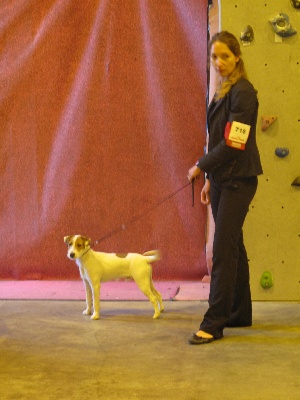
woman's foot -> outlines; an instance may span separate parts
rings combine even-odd
[[[200,330],[195,334],[199,337],[210,339],[213,339],[213,335],[212,335],[201,330]]]
[[[212,342],[214,339],[214,337],[212,335],[201,330],[200,330],[190,338],[188,340],[190,344],[204,344]]]

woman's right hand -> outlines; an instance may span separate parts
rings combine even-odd
[[[201,203],[207,205],[211,204],[210,203],[210,182],[207,178],[201,192]]]
[[[201,172],[200,168],[195,165],[193,167],[189,169],[187,177],[190,182],[191,182],[195,179],[197,179]]]

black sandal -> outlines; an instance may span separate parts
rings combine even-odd
[[[206,338],[198,336],[195,334],[194,333],[192,337],[188,339],[188,342],[193,345],[204,344],[209,343],[215,340],[215,338],[214,337],[210,338]]]

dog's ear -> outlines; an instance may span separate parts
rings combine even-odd
[[[72,235],[68,236],[65,236],[64,238],[64,242],[68,245],[70,241],[70,240],[72,237]]]
[[[91,242],[91,239],[84,236],[82,236],[83,242],[84,240],[85,247],[86,247],[90,246]]]

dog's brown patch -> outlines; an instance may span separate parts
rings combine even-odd
[[[90,243],[90,239],[87,238],[83,236],[80,236],[76,238],[74,245],[76,249],[80,251],[81,250],[87,247]]]
[[[128,254],[129,253],[123,253],[125,254],[121,253],[116,254],[117,257],[122,258],[126,258]]]
[[[73,237],[71,234],[70,236],[65,236],[64,238],[64,242],[68,245],[66,246],[70,246],[71,242],[71,240]]]

